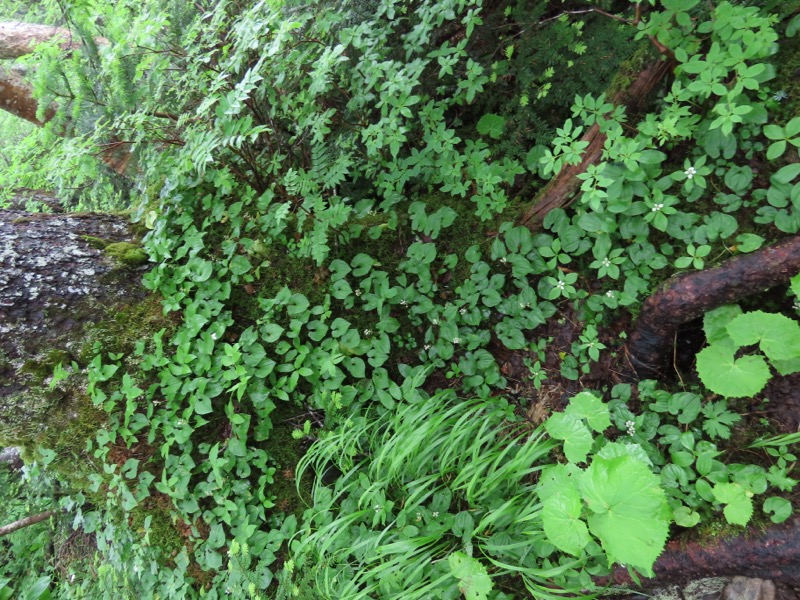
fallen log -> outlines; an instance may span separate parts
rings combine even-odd
[[[713,268],[681,275],[674,278],[644,302],[626,350],[628,365],[625,374],[629,380],[663,377],[671,361],[673,344],[680,326],[702,316],[706,312],[722,305],[737,302],[748,296],[787,282],[793,276],[800,272],[800,236],[794,236],[752,253],[735,257]]]
[[[57,512],[52,510],[48,510],[19,520],[3,526],[0,526],[0,537],[10,534],[18,530],[48,519]]]
[[[596,580],[599,585],[614,585],[629,586],[646,589],[653,589],[674,585],[683,586],[691,581],[711,577],[738,576],[766,579],[792,586],[800,586],[800,516],[794,516],[785,523],[770,526],[766,531],[752,526],[740,535],[726,538],[718,538],[702,543],[694,542],[690,543],[670,542],[654,566],[655,577],[634,583],[626,567],[617,566],[611,575]]]
[[[584,135],[581,140],[589,143],[579,164],[564,166],[559,172],[537,195],[531,206],[520,218],[520,223],[532,230],[538,229],[545,217],[551,210],[568,206],[572,201],[581,184],[579,177],[590,165],[600,162],[607,136],[600,131],[599,124],[594,124]],[[622,87],[609,98],[610,102],[616,105],[625,105],[628,115],[634,115],[642,111],[649,102],[653,93],[665,77],[672,72],[674,65],[672,61],[660,57],[641,70],[630,85]],[[612,84],[612,88],[619,84]]]

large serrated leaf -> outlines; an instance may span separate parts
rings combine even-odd
[[[569,414],[573,414],[581,418],[585,418],[592,429],[597,432],[602,432],[611,425],[608,407],[604,404],[602,400],[590,392],[585,391],[578,394],[572,398],[565,411]]]
[[[582,550],[591,540],[586,523],[581,519],[582,505],[581,499],[577,489],[566,487],[558,493],[552,495],[542,505],[542,517],[544,530],[550,542],[562,551],[577,557]]]
[[[467,600],[488,600],[493,587],[491,579],[487,572],[486,567],[476,559],[468,556],[462,552],[455,552],[448,557],[448,562],[453,576],[459,580],[459,589]]]
[[[727,397],[750,397],[761,391],[771,376],[769,368],[765,360],[760,356],[746,356],[736,359],[735,354],[736,346],[731,342],[720,341],[710,345],[697,354],[696,361],[696,367],[701,380],[709,390]]]
[[[724,305],[708,312],[704,315],[703,322],[703,328],[708,342],[713,343],[728,337],[727,326],[733,319],[742,313],[741,308],[737,305]]]
[[[772,360],[789,360],[800,357],[800,325],[794,320],[780,314],[753,311],[738,316],[729,323],[726,329],[735,343],[740,346],[758,344],[766,356]]]
[[[753,503],[751,498],[743,487],[736,483],[724,483],[715,485],[713,489],[713,494],[716,500],[725,504],[724,513],[726,519],[729,523],[743,526],[747,524],[752,516],[753,512]]]
[[[610,561],[633,566],[649,576],[653,576],[652,566],[664,547],[669,532],[670,512],[665,493],[661,487],[659,478],[643,463],[630,456],[621,456],[609,459],[597,456],[580,480],[580,488],[585,501],[592,512],[588,518],[589,529],[599,540]]]
[[[593,437],[590,430],[584,423],[582,418],[576,415],[567,413],[554,413],[544,423],[547,433],[555,439],[562,440],[565,457],[572,463],[584,462],[593,442]]]

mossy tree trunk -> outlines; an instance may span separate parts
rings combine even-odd
[[[62,214],[31,214],[17,208],[0,211],[0,445],[31,445],[41,441],[47,433],[62,433],[82,409],[76,398],[85,398],[85,383],[77,373],[65,385],[50,387],[49,383],[57,364],[69,370],[74,363],[83,369],[92,357],[94,342],[117,321],[124,308],[139,305],[146,296],[140,281],[147,255],[134,244],[135,238],[126,217],[118,215],[86,213]]]

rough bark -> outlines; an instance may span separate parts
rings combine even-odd
[[[121,262],[114,255],[132,263],[142,258],[142,251],[132,244],[134,237],[124,216],[92,213],[58,214],[30,214],[18,209],[0,210],[0,444],[23,445],[36,438],[60,411],[69,410],[63,390],[50,388],[47,384],[57,364],[68,367],[74,360],[86,362],[82,356],[91,353],[90,330],[100,323],[114,320],[120,309],[144,297],[145,293],[140,284],[143,267]]]
[[[56,112],[54,107],[48,107],[42,119],[37,118],[38,102],[33,96],[32,88],[23,79],[19,74],[8,68],[0,66],[0,108],[18,117],[28,121],[38,126],[42,126],[48,121],[52,119]]]
[[[31,53],[37,44],[48,41],[55,38],[63,49],[73,49],[81,46],[80,41],[73,39],[71,32],[67,29],[35,24],[0,22],[0,59],[14,59]],[[34,97],[32,88],[24,79],[20,73],[8,67],[0,66],[0,108],[39,127],[52,120],[56,113],[55,105],[47,107],[41,117],[37,116],[38,102]],[[109,151],[101,152],[99,156],[104,163],[116,172],[125,175],[131,156],[128,147],[112,144]],[[104,38],[98,38],[93,41],[98,45],[107,45],[109,41]],[[66,129],[59,134],[68,135]]]
[[[671,541],[654,566],[655,578],[641,579],[641,586],[634,584],[626,568],[617,566],[611,576],[598,580],[599,585],[622,585],[652,589],[676,585],[685,585],[691,581],[709,577],[742,576],[768,579],[793,586],[800,586],[800,516],[795,516],[783,524],[770,526],[766,531],[750,527],[743,535],[726,538],[718,538],[708,543],[692,543],[681,545]]]
[[[56,513],[56,511],[48,510],[16,521],[4,526],[0,526],[0,537],[8,535],[18,530],[48,519]]]
[[[556,208],[569,206],[582,181],[577,176],[586,171],[589,165],[598,163],[601,159],[607,136],[600,131],[599,126],[595,123],[580,140],[590,142],[583,154],[581,162],[576,165],[566,165],[537,195],[531,206],[521,217],[520,223],[534,230],[538,229],[547,213]],[[612,95],[609,99],[613,104],[626,106],[628,115],[634,115],[640,112],[648,103],[661,82],[673,70],[673,62],[659,58],[649,64],[639,73],[631,84]]]
[[[644,302],[633,332],[629,339],[627,349],[630,371],[627,375],[637,378],[662,378],[671,360],[673,342],[680,326],[701,316],[706,312],[724,304],[733,303],[760,291],[785,283],[800,271],[800,236],[794,236],[752,253],[735,257],[714,268],[682,275],[673,279]]]
[[[72,32],[68,29],[46,25],[17,22],[0,22],[0,59],[6,60],[19,58],[33,52],[38,44],[54,40],[58,41],[61,48],[65,50],[77,48],[82,45],[81,41],[74,38]],[[107,40],[100,38],[94,41],[98,44],[106,44]]]

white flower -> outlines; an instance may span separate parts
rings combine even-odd
[[[458,310],[461,315],[465,315],[467,313],[467,309],[465,308],[462,308]]]
[[[424,350],[426,351],[430,350],[431,346],[430,344],[425,344],[424,346]]]
[[[507,262],[508,262],[506,257],[502,257],[500,260],[501,263],[503,264],[507,264]]]
[[[662,203],[657,203],[655,204],[654,204],[651,210],[653,211],[651,212],[657,212],[664,208],[664,204]],[[691,176],[688,178],[691,179]]]
[[[684,173],[687,178],[691,180],[697,173],[696,169],[694,167],[690,166]]]
[[[563,291],[565,289],[565,285],[566,285],[565,281],[561,280],[562,281],[558,281],[555,287],[558,289]]]
[[[433,325],[437,325],[439,324],[439,320],[437,318],[433,318],[431,322],[432,322]]]
[[[421,521],[422,517],[422,516],[420,512],[417,512],[416,515],[416,521]]]
[[[774,100],[778,102],[780,102],[788,98],[788,93],[784,90],[780,90],[774,94],[772,98]]]
[[[212,340],[216,341],[218,337],[216,333],[211,333],[210,336],[212,339]]]
[[[363,332],[364,336],[368,337],[372,334],[372,330],[368,328],[366,329],[364,329]]]
[[[634,421],[628,420],[625,424],[626,426],[628,435],[632,436],[636,433],[635,423]]]
[[[454,337],[452,341],[455,345],[459,344],[460,342],[461,341],[459,337]]]
[[[404,299],[400,301],[401,306],[407,306],[408,304],[407,300]]]
[[[614,291],[610,290],[605,293],[606,297],[610,298],[614,298],[615,296],[615,295]]]
[[[433,513],[432,511],[432,517],[434,517],[434,518],[439,516],[439,512],[438,511],[434,511]]]
[[[376,513],[379,512],[381,512],[382,508],[381,505],[377,504],[373,507]]]
[[[355,296],[361,296],[362,294],[362,290],[360,289],[355,290]]]
[[[604,258],[602,262],[601,261],[601,266],[607,268],[611,266],[611,262],[608,258]]]

